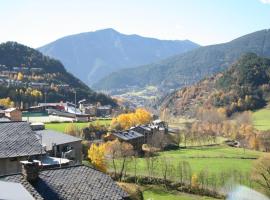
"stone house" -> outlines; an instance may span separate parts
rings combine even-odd
[[[117,139],[116,138],[121,142],[125,142],[130,143],[135,151],[140,152],[142,151],[142,146],[144,143],[144,136],[141,134],[137,132],[132,130],[127,130],[129,131],[124,131],[112,133],[113,139]]]
[[[0,122],[0,175],[15,173],[21,172],[21,166],[20,161],[25,160],[30,156],[38,158],[44,153],[42,146],[39,141],[35,134],[35,133],[27,122],[8,122]]]
[[[61,158],[66,158],[73,161],[73,163],[81,164],[82,160],[82,139],[66,134],[59,132],[51,130],[37,130],[36,132],[37,134],[40,138],[42,144],[45,148],[45,150],[49,156],[51,156]]]

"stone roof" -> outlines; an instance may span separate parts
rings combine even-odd
[[[22,174],[11,175],[7,176],[0,177],[0,180],[21,183],[32,195],[35,199],[54,200],[60,199],[65,200],[71,200],[75,199],[80,200],[124,200],[128,198],[128,194],[121,189],[109,176],[101,172],[86,166],[79,165],[76,166],[61,168],[50,169],[39,172],[39,177],[37,181],[31,184],[24,178]]]
[[[0,158],[18,157],[25,156],[37,155],[41,153],[42,147],[42,146],[39,141],[35,134],[31,129],[30,125],[26,122],[0,122]]]
[[[72,143],[73,142],[82,141],[82,139],[66,134],[59,132],[51,130],[40,130],[35,132],[42,137],[42,144],[45,145],[47,150],[52,150],[52,143],[56,144],[56,145]]]
[[[145,137],[142,134],[132,130],[129,130],[127,131],[112,133],[113,135],[121,139],[126,141],[142,137]]]

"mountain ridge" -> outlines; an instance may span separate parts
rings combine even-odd
[[[104,77],[105,75],[123,68],[134,67],[143,64],[149,63],[174,55],[185,52],[200,46],[188,40],[163,40],[147,37],[143,37],[135,34],[127,35],[110,28],[96,31],[94,32],[86,32],[63,37],[48,44],[38,48],[39,51],[51,57],[61,60],[69,71],[86,83],[90,85]]]
[[[133,86],[143,87],[147,85],[152,85],[164,88],[174,89],[195,83],[204,77],[223,70],[225,69],[242,55],[249,52],[253,52],[259,55],[269,57],[270,55],[270,32],[268,28],[260,31],[255,32],[242,36],[231,41],[230,42],[202,47],[186,52],[180,55],[172,56],[158,62],[133,68],[121,70],[117,72],[112,73],[95,84],[94,88],[102,90],[112,90],[121,88],[125,88]]]

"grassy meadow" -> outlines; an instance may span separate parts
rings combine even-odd
[[[230,170],[238,170],[244,172],[250,172],[254,160],[259,157],[263,153],[256,151],[248,150],[244,150],[240,148],[236,148],[223,146],[217,146],[215,147],[202,147],[198,148],[184,149],[169,151],[160,152],[158,156],[155,157],[156,161],[155,168],[157,175],[161,175],[161,159],[167,159],[170,163],[176,167],[180,161],[187,161],[190,163],[192,171],[196,174],[202,170],[206,170],[212,173],[219,173],[223,171]],[[137,161],[138,173],[142,175],[147,175],[147,166],[145,158],[139,158]],[[131,162],[127,169],[132,174],[134,163]]]
[[[174,181],[179,181],[178,166],[181,161],[187,161],[190,165],[192,174],[198,174],[203,171],[209,174],[209,176],[215,176],[219,177],[220,175],[225,173],[228,179],[232,174],[246,178],[250,176],[254,161],[261,155],[263,154],[262,152],[238,148],[229,147],[224,145],[217,145],[219,146],[206,147],[202,147],[182,149],[169,151],[160,152],[157,156],[152,157],[153,161],[153,169],[152,176],[159,177],[163,177],[163,172],[164,160],[172,166],[172,173],[168,174],[168,178]],[[136,161],[137,165],[136,173],[137,175],[148,176],[150,175],[148,171],[147,164],[147,158],[138,158]],[[135,171],[134,172],[135,161],[131,159],[128,163],[126,171],[127,174],[134,175]],[[220,186],[224,185],[227,181],[223,182],[217,178],[217,184]],[[240,183],[249,184],[243,179],[241,180],[245,181]],[[120,166],[116,167],[119,169]]]
[[[74,122],[72,123],[74,124],[80,129],[87,127],[89,124],[94,123],[101,125],[110,125],[111,120],[109,119],[100,119],[90,122]],[[46,129],[54,130],[57,131],[61,132],[65,132],[66,126],[71,123],[73,122],[62,122],[64,123],[46,123],[45,125]]]
[[[160,186],[148,186],[143,188],[143,195],[145,200],[214,200],[214,198],[202,196],[194,195],[180,192],[176,191],[168,191]]]
[[[268,107],[261,109],[257,111],[253,112],[253,124],[256,129],[264,131],[266,130],[270,130],[270,108]]]

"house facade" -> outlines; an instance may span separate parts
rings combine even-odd
[[[37,134],[40,138],[42,144],[45,148],[46,151],[49,156],[57,157],[58,158],[65,158],[70,160],[77,164],[81,164],[82,160],[82,139],[59,132],[51,130],[37,130],[36,132]]]

